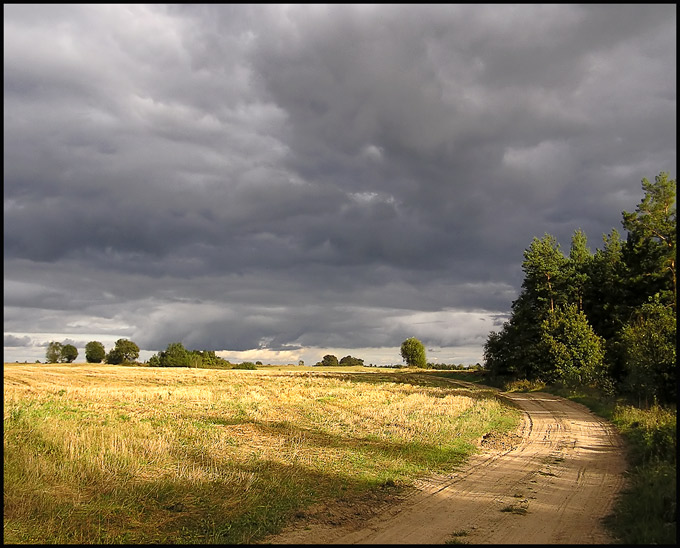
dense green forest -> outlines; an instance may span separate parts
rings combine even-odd
[[[491,331],[484,347],[485,367],[493,377],[537,381],[568,386],[594,386],[610,394],[631,396],[641,405],[674,402],[676,397],[676,180],[671,180],[668,173],[662,172],[653,181],[642,180],[643,198],[634,212],[622,212],[622,224],[627,233],[625,241],[616,229],[603,236],[604,246],[592,253],[588,247],[586,234],[578,228],[573,234],[568,255],[564,254],[555,238],[549,234],[540,239],[535,237],[524,253],[522,290],[512,305],[510,317],[499,331]]]

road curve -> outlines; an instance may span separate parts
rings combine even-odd
[[[416,490],[397,504],[382,509],[378,515],[333,526],[326,524],[300,524],[264,542],[275,544],[441,544],[456,539],[459,543],[480,544],[604,544],[614,542],[603,526],[602,519],[610,512],[616,496],[623,486],[626,465],[622,442],[611,424],[590,412],[586,407],[554,395],[536,392],[532,393],[508,393],[502,394],[525,413],[517,432],[522,437],[511,450],[485,452],[473,457],[466,466],[449,477],[419,482]]]

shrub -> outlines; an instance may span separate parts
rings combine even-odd
[[[238,369],[255,370],[256,366],[253,362],[249,362],[245,361],[247,362],[242,362],[241,364],[237,364],[233,366],[234,369]]]

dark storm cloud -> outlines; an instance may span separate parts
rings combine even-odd
[[[509,309],[521,282],[521,256],[533,236],[554,233],[565,250],[575,229],[585,229],[592,250],[601,245],[601,234],[620,228],[621,210],[633,210],[641,198],[640,179],[676,169],[676,7],[671,5],[210,5],[122,5],[4,6],[4,168],[5,330],[18,340],[26,333],[132,337],[146,349],[157,350],[178,339],[190,347],[239,350],[395,346],[415,331],[430,346],[480,345]]]

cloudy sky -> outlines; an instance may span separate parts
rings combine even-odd
[[[676,178],[676,5],[205,5],[4,5],[4,361],[44,360],[47,341],[75,343],[84,362],[84,344],[99,339],[108,351],[119,337],[134,340],[145,358],[179,340],[189,349],[211,349],[232,360],[314,364],[327,353],[360,357],[368,363],[401,363],[400,343],[412,335],[424,341],[430,362],[469,363],[481,362],[483,343],[506,317],[520,287],[522,255],[534,236],[554,235],[567,253],[575,229],[585,230],[592,251],[602,247],[602,235],[621,228],[621,211],[633,211],[643,196],[640,181],[666,171]]]

